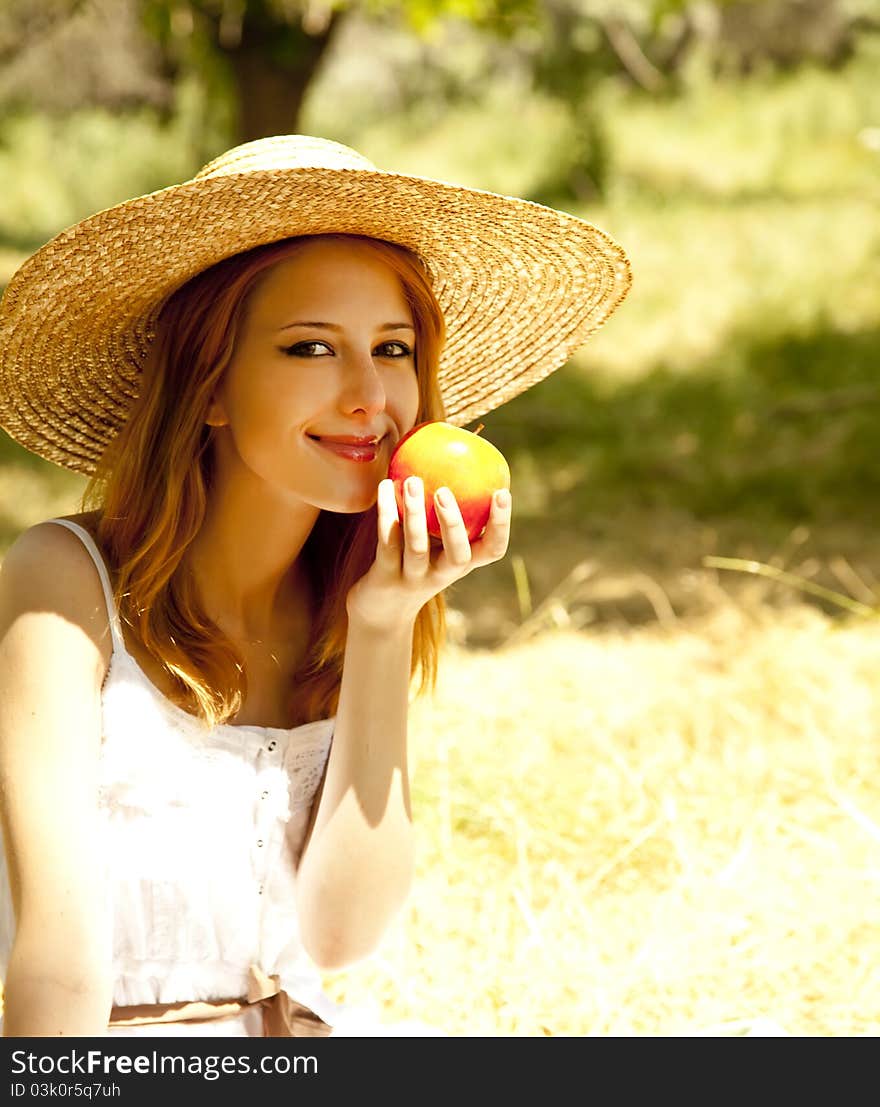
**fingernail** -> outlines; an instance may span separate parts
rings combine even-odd
[[[496,492],[495,499],[496,505],[503,510],[510,506],[511,498],[509,491],[505,490],[500,490]]]
[[[405,486],[407,494],[413,497],[418,497],[422,491],[420,478],[416,477],[411,477],[406,480]]]
[[[452,507],[453,499],[451,492],[445,488],[437,489],[436,498],[441,507],[448,508]]]

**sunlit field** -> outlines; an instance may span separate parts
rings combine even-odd
[[[874,1035],[880,1032],[880,763],[879,632],[875,622],[836,622],[800,603],[772,613],[716,598],[713,614],[685,625],[591,634],[548,632],[518,646],[478,655],[453,650],[446,660],[437,695],[414,708],[415,811],[420,849],[416,884],[409,907],[375,959],[330,979],[334,995],[360,1005],[376,1001],[383,1020],[426,1019],[450,1035]]]

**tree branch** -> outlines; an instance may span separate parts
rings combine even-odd
[[[657,92],[666,85],[666,78],[645,55],[629,24],[620,17],[612,16],[600,19],[600,23],[613,50],[626,71],[639,86],[650,92]]]

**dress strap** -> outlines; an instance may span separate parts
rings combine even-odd
[[[94,561],[102,583],[114,650],[125,653],[125,646],[108,570],[105,562],[94,540],[87,530],[80,525],[70,520],[59,518],[54,518],[45,521],[65,526],[79,537]]]

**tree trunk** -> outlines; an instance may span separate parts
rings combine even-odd
[[[237,41],[217,44],[230,63],[238,104],[238,141],[243,142],[278,134],[297,133],[300,113],[306,94],[337,28],[341,13],[334,12],[321,29],[310,33],[298,25],[251,20],[245,15]]]

